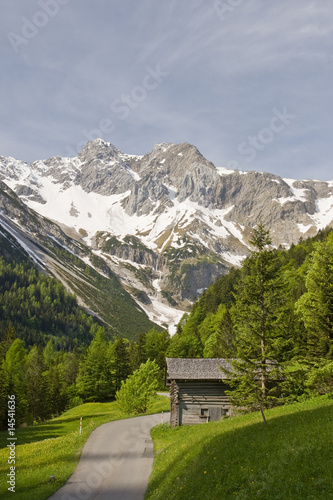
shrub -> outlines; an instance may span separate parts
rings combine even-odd
[[[116,399],[121,410],[125,411],[127,413],[145,413],[150,405],[158,387],[159,366],[153,361],[149,360],[143,364],[138,369],[123,382],[121,387],[116,394]]]

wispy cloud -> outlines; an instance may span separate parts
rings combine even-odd
[[[104,135],[119,148],[141,153],[148,152],[156,141],[193,142],[208,159],[221,166],[231,161],[238,162],[240,167],[285,174],[288,170],[296,177],[332,177],[328,168],[333,151],[331,136],[333,121],[330,111],[332,104],[332,77],[333,13],[330,0],[282,0],[275,2],[252,0],[241,2],[223,20],[217,13],[214,0],[205,0],[156,2],[152,0],[118,2],[78,0],[59,3],[59,8],[27,43],[22,43],[16,54],[8,37],[9,32],[21,35],[23,18],[34,24],[37,12],[42,10],[43,0],[28,2],[18,0],[2,5],[1,46],[3,92],[0,96],[2,119],[0,124],[1,154],[16,156],[29,161],[54,154],[66,154],[69,144],[75,146],[84,139],[82,131],[96,129],[104,118],[112,119],[115,125],[113,132]],[[272,115],[272,109],[284,108],[296,116],[295,120],[260,152],[250,166],[238,150],[239,144],[266,127]],[[122,120],[110,107],[113,102],[142,84],[147,68],[158,65],[170,75]]]

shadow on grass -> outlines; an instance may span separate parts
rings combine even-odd
[[[47,421],[43,423],[32,426],[19,428],[15,432],[15,436],[17,439],[17,445],[21,445],[41,441],[46,439],[55,438],[68,434],[71,430],[67,427],[72,423],[77,423],[77,430],[79,427],[80,417],[72,417],[68,418],[63,418]],[[8,442],[7,438],[9,437],[7,431],[2,431],[0,434],[0,449],[7,447]],[[91,418],[105,417],[107,414],[102,413],[98,414],[84,415],[83,422]],[[74,431],[74,424],[73,429]]]
[[[153,470],[162,469],[157,475],[153,474],[145,498],[167,499],[176,498],[206,498],[220,500],[234,498],[259,498],[269,500],[333,498],[333,405],[299,411],[285,415],[268,417],[268,425],[258,421],[254,423],[229,429],[233,424],[232,420],[208,425],[200,438],[196,434],[201,430],[184,431],[184,437],[179,434],[178,445],[185,445],[184,451],[177,453],[171,460],[169,455],[167,468],[162,466],[165,462],[156,457]],[[176,430],[170,430],[174,435],[174,439],[178,440]]]

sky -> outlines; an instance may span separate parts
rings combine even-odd
[[[332,0],[93,0],[2,0],[0,29],[1,87],[0,154],[29,162],[54,156],[75,156],[89,140],[99,137],[111,143],[125,153],[143,155],[152,150],[155,144],[166,142],[178,143],[187,142],[196,146],[203,155],[218,167],[269,172],[286,178],[332,180],[333,133],[333,17]]]

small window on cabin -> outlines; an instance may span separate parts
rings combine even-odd
[[[201,408],[200,411],[200,417],[209,417],[209,409],[207,408]]]

